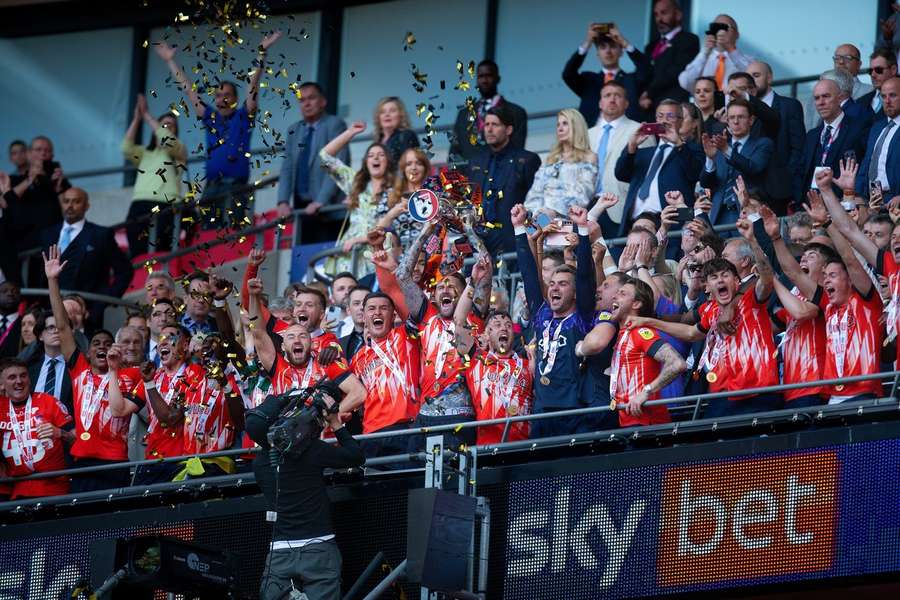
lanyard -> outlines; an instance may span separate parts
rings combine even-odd
[[[618,383],[620,358],[625,350],[624,347],[630,337],[627,331],[619,340],[613,354],[613,358],[610,370],[610,382],[609,391],[611,400],[615,400]]]
[[[838,135],[843,122],[842,120],[841,123],[836,127],[832,128],[832,131],[829,137],[823,145],[823,152],[822,152],[819,164],[824,165],[831,147]]]
[[[291,370],[291,382],[292,386],[291,389],[304,389],[308,387],[313,373],[314,358],[311,355],[308,359],[306,368],[302,379],[298,380],[297,375],[297,369],[291,365],[290,372]]]
[[[446,357],[452,350],[452,345],[455,331],[453,321],[446,325],[442,317],[435,317],[439,320],[440,331],[438,335],[438,348],[434,363],[435,363],[435,377],[438,381],[442,376],[442,370]]]
[[[890,287],[891,297],[890,301],[885,308],[886,320],[886,331],[887,335],[884,344],[886,345],[890,343],[897,337],[898,329],[898,318],[900,318],[900,274],[895,273],[890,276]]]
[[[34,447],[32,444],[32,398],[30,394],[25,405],[23,423],[19,423],[15,408],[11,400],[9,404],[9,419],[14,437],[19,447],[21,457],[30,471],[34,471]]]
[[[503,370],[498,379],[494,387],[494,397],[499,400],[500,405],[507,409],[507,414],[509,414],[509,407],[513,402],[512,398],[515,387],[523,368],[523,360],[513,351],[514,365],[508,360],[503,361]],[[501,361],[503,357],[496,357],[497,362]],[[488,359],[492,358],[494,353],[488,354]]]
[[[826,327],[826,334],[835,359],[835,368],[837,377],[844,377],[845,359],[849,337],[849,317],[851,309],[848,301],[843,308],[843,315],[834,314],[827,320]]]
[[[188,422],[189,436],[205,437],[206,427],[206,422],[213,411],[216,403],[222,391],[221,387],[211,391],[209,398],[209,402],[206,401],[208,379],[204,378],[201,386],[199,402],[196,404],[198,414],[196,419],[192,419]]]
[[[552,320],[544,330],[542,334],[542,359],[546,361],[544,368],[540,370],[541,375],[545,376],[552,371],[554,365],[557,357],[559,346],[559,339],[564,323],[576,313],[572,313],[560,320],[551,339],[550,332],[552,325]]]
[[[86,379],[83,389],[79,414],[80,414],[80,420],[85,431],[89,431],[96,415],[99,411],[101,405],[101,401],[107,392],[110,381],[110,377],[109,373],[103,375],[101,379],[99,387],[95,386],[93,372],[89,369],[82,374]]]

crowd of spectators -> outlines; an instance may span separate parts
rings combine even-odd
[[[373,112],[373,137],[357,170],[350,166],[349,143],[368,126],[329,115],[325,91],[312,81],[297,87],[301,119],[287,130],[277,193],[280,214],[301,209],[304,240],[337,241],[340,252],[327,264],[332,283],[294,282],[277,297],[264,293],[265,251],[252,250],[242,282],[215,271],[197,272],[179,281],[158,270],[149,275],[142,305],[115,334],[103,328],[103,304],[66,291],[122,296],[133,270],[110,230],[87,221],[88,193],[69,184],[46,136],[9,144],[13,173],[0,175],[0,233],[15,241],[0,253],[0,429],[6,474],[13,477],[77,466],[113,465],[129,459],[193,456],[191,460],[143,465],[134,474],[118,469],[7,484],[0,495],[21,498],[124,486],[234,472],[242,461],[209,453],[254,445],[242,431],[244,413],[267,397],[331,380],[340,390],[340,414],[354,432],[372,433],[590,407],[599,409],[583,416],[515,423],[505,434],[511,440],[669,422],[677,412],[651,401],[707,391],[730,394],[706,405],[703,416],[721,416],[866,399],[884,395],[879,380],[823,386],[818,380],[873,374],[899,366],[896,338],[900,316],[900,88],[894,18],[883,24],[879,45],[869,58],[872,86],[858,80],[863,58],[854,44],[841,44],[815,84],[809,106],[773,91],[773,67],[739,49],[740,27],[730,15],[717,15],[701,38],[685,29],[677,1],[655,0],[653,36],[641,51],[612,23],[592,23],[561,75],[580,103],[557,114],[555,141],[545,159],[527,149],[527,112],[500,95],[500,68],[488,59],[477,65],[477,95],[460,108],[451,135],[449,167],[482,192],[480,209],[459,221],[468,243],[441,247],[438,223],[416,221],[406,207],[411,194],[433,182],[433,164],[420,145],[400,98],[384,97]],[[210,105],[177,62],[178,50],[163,42],[153,43],[207,131],[206,185],[197,203],[198,223],[239,228],[248,222],[249,149],[268,50],[281,36],[276,31],[262,39],[244,102],[235,83],[223,81],[209,88]],[[151,216],[156,239],[171,240],[178,212],[165,209],[196,191],[184,178],[185,151],[175,113],[152,117],[141,96],[121,149],[139,169],[129,217]],[[16,252],[38,246],[32,285],[49,289],[49,309],[22,301]],[[364,444],[369,457],[421,450],[423,437],[397,435]],[[495,444],[504,437],[504,426],[486,425],[447,433],[454,443]],[[127,235],[132,256],[148,250],[147,228],[136,226]],[[515,290],[493,272],[502,260],[522,276]],[[743,394],[744,390],[781,384],[810,384],[783,393]],[[345,204],[345,224],[322,216],[323,207]],[[581,71],[593,46],[602,70]],[[141,122],[150,126],[151,142],[142,147],[136,138]],[[467,268],[458,260],[468,244],[476,260]],[[627,74],[618,62],[626,53],[637,70]]]

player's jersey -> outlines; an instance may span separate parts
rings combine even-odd
[[[184,455],[184,427],[180,422],[170,426],[160,423],[150,403],[148,403],[149,423],[146,439],[145,459],[152,459]],[[154,381],[159,394],[167,405],[185,405],[190,379],[200,377],[203,370],[195,365],[182,364],[176,372],[170,375],[162,368],[158,369],[154,377]]]
[[[454,344],[454,324],[452,319],[445,319],[441,317],[435,305],[428,303],[424,316],[418,325],[421,348],[421,367],[420,412],[431,416],[470,415],[474,413],[464,381],[465,366],[459,356]],[[468,317],[468,324],[473,327],[473,334],[478,335],[483,327],[483,321],[471,312]]]
[[[710,392],[746,390],[744,389],[778,385],[778,373],[772,325],[765,302],[760,302],[756,297],[755,286],[749,286],[740,297],[736,311],[736,332],[730,335],[719,334],[715,329],[720,310],[719,303],[709,300],[699,308],[700,318],[699,328],[707,334],[706,344],[699,365],[705,370]],[[730,399],[739,401],[749,396],[738,396]]]
[[[35,392],[24,402],[17,405],[7,398],[0,396],[0,433],[7,474],[12,477],[19,477],[36,473],[63,470],[67,467],[62,439],[39,439],[36,430],[41,423],[49,423],[61,429],[72,426],[72,419],[64,405],[51,395]],[[63,495],[69,493],[69,481],[67,477],[15,482],[10,497],[37,497]]]
[[[73,389],[74,413],[76,438],[70,452],[73,457],[88,457],[115,461],[128,459],[127,439],[130,417],[117,417],[112,414],[108,401],[110,378],[108,374],[102,375],[94,374],[88,362],[80,351],[76,350],[70,360],[69,372]],[[121,368],[118,373],[118,385],[126,401],[131,401],[141,406],[145,401],[145,391],[139,369],[133,368]]]
[[[851,287],[849,301],[840,306],[832,304],[827,294],[823,292],[819,307],[825,312],[827,347],[824,375],[826,379],[873,374],[880,372],[879,355],[882,346],[882,329],[879,322],[883,309],[883,303],[877,289],[873,286],[867,298]],[[862,394],[870,393],[882,395],[882,383],[878,379],[828,387],[826,393],[835,401]]]
[[[893,341],[900,330],[900,266],[890,248],[879,250],[876,268],[877,272],[888,278],[890,294],[890,300],[885,309],[885,324],[888,341]],[[897,344],[897,357],[895,361],[895,369],[900,370],[900,344]]]
[[[272,381],[272,393],[278,395],[293,390],[311,387],[321,380],[327,378],[337,383],[343,381],[350,369],[346,361],[342,356],[326,366],[322,366],[311,356],[305,365],[298,367],[293,365],[279,352],[269,374]]]
[[[793,384],[823,379],[826,349],[825,318],[823,310],[814,318],[801,321],[795,320],[785,308],[779,308],[774,315],[774,319],[786,330],[780,346],[783,359],[783,384]],[[788,390],[784,394],[785,401],[788,402],[799,397],[822,394],[824,389],[820,386]],[[817,290],[816,295],[808,301],[795,286],[791,292],[800,299],[816,305],[820,304],[821,287]]]
[[[220,451],[230,448],[234,441],[235,429],[228,405],[226,392],[214,381],[206,377],[204,372],[201,370],[190,374],[185,406],[186,410],[183,425],[184,454],[196,454]],[[238,387],[233,375],[228,375],[228,382],[237,394]]]
[[[580,361],[575,353],[575,346],[591,329],[593,315],[590,320],[575,311],[565,317],[555,317],[545,302],[538,310],[533,321],[537,340],[534,390],[535,398],[535,411],[540,412],[547,408],[562,409],[571,409],[580,408],[580,394],[582,378],[580,370]]]
[[[655,328],[640,327],[629,330],[620,330],[613,357],[610,385],[610,397],[615,399],[617,403],[624,404],[642,392],[643,388],[658,377],[661,369],[660,364],[652,357],[664,344]],[[666,423],[671,420],[668,409],[664,404],[655,406],[644,406],[640,416],[631,416],[623,410],[619,410],[619,422],[622,427]],[[655,400],[660,397],[658,391],[647,396],[647,400]]]
[[[419,346],[415,337],[410,335],[404,325],[393,328],[382,340],[371,339],[355,353],[351,362],[351,370],[361,381],[367,392],[363,417],[363,433],[371,433],[400,422],[411,421],[418,413],[420,366]]]
[[[484,420],[531,414],[533,399],[533,375],[528,360],[513,354],[504,357],[482,350],[474,352],[469,369],[465,373],[477,420]],[[500,443],[505,424],[478,426],[477,441],[479,445]],[[511,423],[506,440],[511,441],[528,439],[529,427],[527,420]]]

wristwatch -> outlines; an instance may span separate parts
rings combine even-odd
[[[648,385],[643,386],[642,391],[648,395],[650,395],[653,391],[652,386],[648,384]]]

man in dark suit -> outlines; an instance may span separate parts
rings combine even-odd
[[[682,29],[682,12],[677,0],[654,0],[653,13],[657,31],[645,48],[645,53],[651,60],[653,67],[653,76],[646,91],[640,96],[640,107],[649,111],[653,105],[664,99],[670,99],[685,101],[689,98],[688,92],[682,89],[678,81],[678,76],[699,52],[700,44],[697,36]]]
[[[644,120],[644,112],[639,105],[639,97],[646,87],[652,75],[652,68],[646,56],[628,42],[614,24],[605,35],[598,33],[598,23],[591,23],[588,29],[588,36],[566,63],[562,75],[565,83],[580,99],[579,110],[590,128],[595,124],[600,114],[599,103],[602,86],[611,81],[616,81],[625,88],[628,107],[625,114],[628,118],[639,122]],[[599,72],[585,71],[579,72],[589,49],[595,44],[597,48],[597,55],[603,69]],[[621,69],[619,62],[624,50],[637,68],[634,73],[628,73]]]
[[[113,230],[86,221],[85,215],[90,206],[88,195],[83,189],[73,187],[63,192],[60,201],[64,220],[62,226],[55,226],[44,229],[40,234],[40,245],[47,250],[52,244],[60,247],[62,261],[66,263],[60,277],[60,287],[65,290],[89,292],[117,297],[121,297],[130,284],[133,273],[133,267],[115,242]],[[89,305],[90,318],[94,327],[102,327],[104,304],[91,301]],[[41,280],[37,287],[46,287],[46,278],[40,273]]]
[[[366,296],[372,291],[370,288],[362,286],[355,286],[349,293],[347,303],[347,312],[353,323],[353,328],[350,333],[340,338],[339,343],[346,359],[350,361],[355,353],[366,343],[363,334],[364,319],[363,306],[363,302]]]
[[[285,150],[285,157],[282,163],[277,193],[279,215],[287,215],[294,209],[304,209],[306,214],[303,220],[303,242],[333,240],[339,231],[330,231],[341,223],[318,213],[319,209],[337,202],[339,197],[336,183],[322,167],[319,152],[325,145],[346,129],[346,124],[342,119],[326,113],[327,100],[322,89],[317,83],[310,81],[299,86],[300,97],[299,101],[302,119],[289,127]],[[337,157],[346,164],[350,163],[349,144],[338,152]]]
[[[854,82],[854,78],[847,70],[835,68],[822,73],[819,79],[830,79],[836,83],[840,90],[840,104],[843,111],[847,116],[855,120],[861,120],[866,122],[870,126],[874,118],[874,113],[870,107],[864,104],[858,103],[852,96]]]
[[[734,191],[737,176],[741,176],[748,187],[758,188],[762,186],[773,150],[773,142],[768,138],[751,135],[751,128],[755,117],[748,101],[738,98],[730,101],[727,111],[728,128],[726,133],[711,136],[704,133],[702,137],[706,163],[700,181],[702,186],[711,190],[713,194],[710,218],[713,225],[736,223],[740,213],[740,203]]]
[[[467,172],[470,181],[481,188],[483,196],[482,206],[485,223],[491,224],[478,231],[491,255],[496,257],[498,253],[515,251],[515,237],[510,217],[511,206],[522,203],[533,182],[535,173],[542,163],[539,156],[532,152],[514,147],[511,139],[515,132],[515,123],[512,111],[505,104],[489,110],[485,118],[484,131],[485,147],[470,159]]]
[[[27,360],[29,374],[32,385],[32,392],[41,392],[46,393],[60,400],[71,414],[73,409],[72,383],[62,355],[58,330],[53,315],[45,312],[37,317],[34,328],[34,334],[38,340],[36,350]]]
[[[684,142],[679,133],[683,118],[681,103],[674,100],[662,100],[656,110],[656,121],[666,126],[666,131],[657,137],[658,146],[643,148],[638,147],[648,136],[637,128],[616,163],[615,175],[618,180],[630,183],[618,235],[624,236],[630,229],[635,217],[642,212],[660,213],[667,204],[664,196],[667,191],[680,191],[687,202],[692,203],[694,196],[694,188],[698,180],[703,163],[701,149],[695,144]]]
[[[841,93],[837,83],[829,79],[823,79],[816,83],[813,94],[816,110],[823,123],[807,132],[801,159],[794,181],[796,207],[800,207],[806,200],[806,193],[814,184],[814,175],[817,169],[824,167],[830,168],[835,178],[839,177],[841,160],[852,151],[859,162],[864,157],[866,137],[868,127],[865,122],[853,119],[843,113],[840,104]]]
[[[881,83],[880,90],[884,115],[873,124],[868,137],[865,156],[857,175],[856,190],[860,196],[868,197],[870,182],[878,180],[882,188],[885,202],[889,201],[892,197],[900,195],[900,136],[897,132],[900,128],[900,77],[894,77]]]
[[[491,60],[482,60],[477,67],[477,87],[481,97],[470,106],[468,104],[460,109],[455,121],[449,154],[451,163],[463,164],[482,152],[488,143],[484,134],[484,129],[487,115],[492,108],[504,107],[512,119],[513,133],[509,143],[513,149],[524,150],[527,133],[527,113],[522,107],[509,101],[499,94],[498,85],[501,80],[497,64]]]
[[[856,102],[861,105],[869,107],[873,112],[875,120],[881,119],[885,116],[880,93],[881,87],[885,81],[897,76],[897,56],[887,48],[877,48],[870,56],[870,76],[875,89],[858,98]]]
[[[15,195],[13,191],[9,175],[0,170],[0,239],[9,241],[14,239],[11,235],[11,221],[8,209],[10,203],[15,201]],[[21,270],[19,266],[17,255],[17,248],[15,243],[5,243],[0,246],[0,281],[9,280],[21,284]]]
[[[6,281],[0,284],[0,358],[9,357],[15,357],[18,353],[21,340],[21,316],[18,311],[21,300],[20,287],[12,281]]]
[[[792,179],[801,160],[805,136],[802,105],[798,100],[777,94],[772,88],[773,74],[770,64],[760,61],[754,61],[748,68],[749,73],[753,78],[757,87],[756,98],[779,113],[780,119],[772,155],[764,184],[764,188],[770,208],[779,215],[785,215],[793,197]]]

